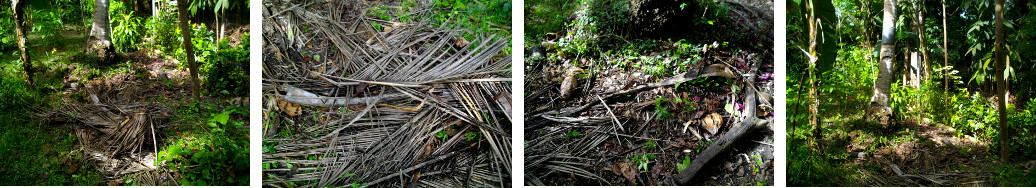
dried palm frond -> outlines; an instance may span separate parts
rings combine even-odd
[[[106,80],[93,80],[81,91],[89,94],[82,99],[67,97],[48,109],[37,109],[42,112],[37,114],[42,121],[61,122],[69,122],[76,126],[76,135],[80,141],[85,153],[98,164],[98,170],[111,177],[115,177],[144,170],[155,170],[150,162],[140,162],[154,159],[153,153],[158,141],[157,131],[166,126],[171,116],[171,109],[163,104],[143,101],[157,96],[156,92],[147,89],[146,83],[135,80],[136,76],[121,74]]]
[[[492,187],[509,186],[511,170],[510,99],[497,96],[510,96],[510,57],[501,54],[507,46],[507,38],[482,37],[467,45],[457,45],[459,30],[429,27],[429,20],[412,23],[396,23],[388,30],[375,30],[370,23],[388,23],[392,22],[369,17],[351,8],[363,5],[347,2],[330,5],[338,9],[327,12],[313,12],[305,6],[278,10],[279,5],[264,11],[264,18],[273,24],[264,38],[268,45],[264,52],[271,61],[264,61],[264,99],[280,100],[307,106],[340,107],[308,113],[309,118],[322,121],[305,121],[305,116],[286,120],[306,122],[302,126],[312,137],[279,138],[275,136],[264,136],[265,142],[276,144],[273,153],[263,153],[263,163],[289,164],[264,170],[263,185],[276,186],[288,182],[304,182],[306,187],[346,186],[355,183],[367,186],[400,186],[414,184],[421,187]],[[337,49],[326,52],[336,60],[325,62],[301,62],[300,46],[307,45],[306,41],[293,36],[304,35],[315,41],[326,41]],[[290,25],[309,25],[315,33],[295,33],[287,28],[298,28]],[[415,17],[428,17],[426,9],[410,12]],[[293,126],[275,124],[271,126]]]

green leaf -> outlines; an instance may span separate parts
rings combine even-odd
[[[835,9],[831,0],[809,0],[812,7],[806,7],[819,21],[820,30],[816,33],[821,37],[816,40],[818,44],[817,49],[817,58],[816,67],[821,73],[830,71],[837,56],[838,49],[836,37],[837,33],[834,29],[835,23],[839,20],[835,13]],[[803,25],[808,25],[804,23]]]
[[[677,164],[678,171],[682,171],[687,167],[690,165],[690,160],[689,156],[685,156],[685,157],[682,163]]]
[[[229,119],[229,114],[233,111],[228,111],[216,115],[213,120],[220,123],[221,124],[225,125],[226,123]]]
[[[174,158],[179,155],[181,154],[182,150],[181,146],[177,145],[172,145],[174,146],[170,146],[168,150],[169,151],[168,153],[170,158]]]

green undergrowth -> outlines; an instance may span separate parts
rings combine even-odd
[[[225,107],[213,101],[182,101],[184,104],[182,108],[176,109],[178,117],[187,122],[198,122],[174,127],[167,131],[171,137],[160,148],[156,165],[168,170],[179,171],[182,175],[182,179],[177,180],[182,185],[248,185],[249,150],[248,131],[244,127],[248,120],[248,106],[233,106]]]
[[[925,128],[943,126],[952,128],[956,137],[973,137],[990,145],[986,150],[962,146],[957,152],[964,153],[987,152],[985,160],[991,163],[999,160],[998,152],[1000,131],[995,101],[986,94],[965,87],[946,90],[943,80],[921,82],[917,87],[904,87],[904,82],[896,78],[891,85],[890,102],[895,120],[892,126],[883,126],[862,119],[870,98],[876,70],[874,49],[862,47],[846,47],[838,52],[838,57],[832,71],[825,72],[822,77],[816,78],[819,86],[816,90],[818,97],[820,138],[814,138],[814,128],[809,125],[809,102],[807,77],[791,76],[787,78],[788,88],[788,161],[789,185],[828,186],[852,186],[867,185],[867,176],[861,174],[860,168],[872,173],[882,173],[885,167],[867,163],[856,163],[851,161],[847,149],[852,148],[856,151],[875,153],[881,148],[894,147],[907,142],[915,142],[929,147],[935,144],[920,136]],[[1036,100],[1019,98],[1018,104],[1025,104],[1025,109],[1016,108],[1015,104],[1008,104],[1008,131],[1011,135],[1010,148],[1011,161],[989,167],[962,164],[957,170],[996,170],[994,178],[999,185],[1032,185],[1033,179],[1028,172],[1013,170],[1021,167],[1017,163],[1036,159],[1036,154],[1030,149],[1036,146],[1031,129],[1036,129]],[[788,75],[805,75],[805,67],[795,68],[792,63]],[[962,83],[961,78],[951,75],[951,82]]]
[[[568,17],[573,14],[578,7],[579,0],[531,0],[526,2],[524,8],[527,15],[524,17],[525,21],[525,38],[524,40],[527,45],[532,45],[539,42],[542,39],[546,37],[547,33],[564,34],[566,27]]]
[[[511,13],[512,2],[507,0],[436,0],[433,8],[440,10],[432,16],[432,26],[444,26],[462,29],[461,36],[469,41],[474,41],[475,38],[482,39],[494,34],[497,40],[507,40],[508,44],[504,51],[510,54],[511,20]],[[404,7],[412,3],[403,3]]]
[[[32,115],[34,109],[47,107],[54,96],[54,92],[48,89],[60,84],[59,77],[39,76],[35,87],[28,84],[24,78],[24,74],[21,70],[21,63],[6,55],[0,62],[0,92],[0,117],[0,163],[0,181],[0,185],[49,185],[53,186],[72,185],[98,185],[103,181],[103,177],[87,163],[88,156],[83,156],[82,149],[78,147],[80,141],[72,130],[72,126],[64,125],[42,124]],[[40,60],[47,60],[52,58],[39,54]]]

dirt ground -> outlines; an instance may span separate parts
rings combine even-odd
[[[702,53],[703,59],[685,70],[697,70],[713,64],[725,64],[743,74],[733,79],[716,77],[694,82],[686,82],[676,87],[670,86],[660,87],[611,98],[602,98],[616,93],[666,80],[669,76],[657,76],[635,68],[614,67],[610,63],[627,60],[623,57],[569,57],[556,61],[526,62],[525,92],[526,184],[565,185],[678,185],[675,178],[679,173],[678,167],[685,159],[692,160],[731,130],[738,118],[724,109],[725,105],[744,100],[744,87],[756,87],[761,93],[772,93],[773,78],[746,77],[752,66],[759,65],[758,76],[773,72],[772,49],[753,45],[758,43],[771,44],[765,37],[732,42],[730,36],[711,35],[700,41],[707,44],[713,41],[730,41],[730,48]],[[773,133],[772,128],[748,133],[714,158],[687,184],[698,185],[773,185]],[[564,98],[560,88],[569,67],[574,64],[589,74],[584,77],[577,77],[575,85]],[[719,113],[724,121],[716,134],[710,134],[698,124],[704,114]],[[670,43],[662,42],[643,54],[657,57],[670,49]],[[755,6],[773,6],[771,1],[752,1],[744,3]],[[635,158],[653,154],[653,159],[648,160],[646,168],[639,166],[642,161]],[[691,129],[696,129],[702,137],[683,129],[688,121]],[[769,111],[763,110],[757,116],[772,116]],[[656,102],[661,97],[665,102]],[[663,62],[671,61],[666,57]]]

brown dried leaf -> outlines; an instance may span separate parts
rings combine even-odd
[[[619,163],[618,166],[624,177],[632,183],[632,182],[636,182],[636,178],[637,170],[636,168],[631,167],[629,163]]]
[[[279,101],[278,104],[279,109],[284,112],[290,117],[293,117],[301,114],[302,110],[300,105],[292,103],[285,101]]]
[[[469,41],[462,37],[455,37],[457,38],[456,40],[455,47],[459,48],[463,48],[469,45],[470,43]]]
[[[702,122],[703,126],[710,134],[715,135],[719,129],[722,125],[723,118],[717,113],[712,113],[702,119]]]

